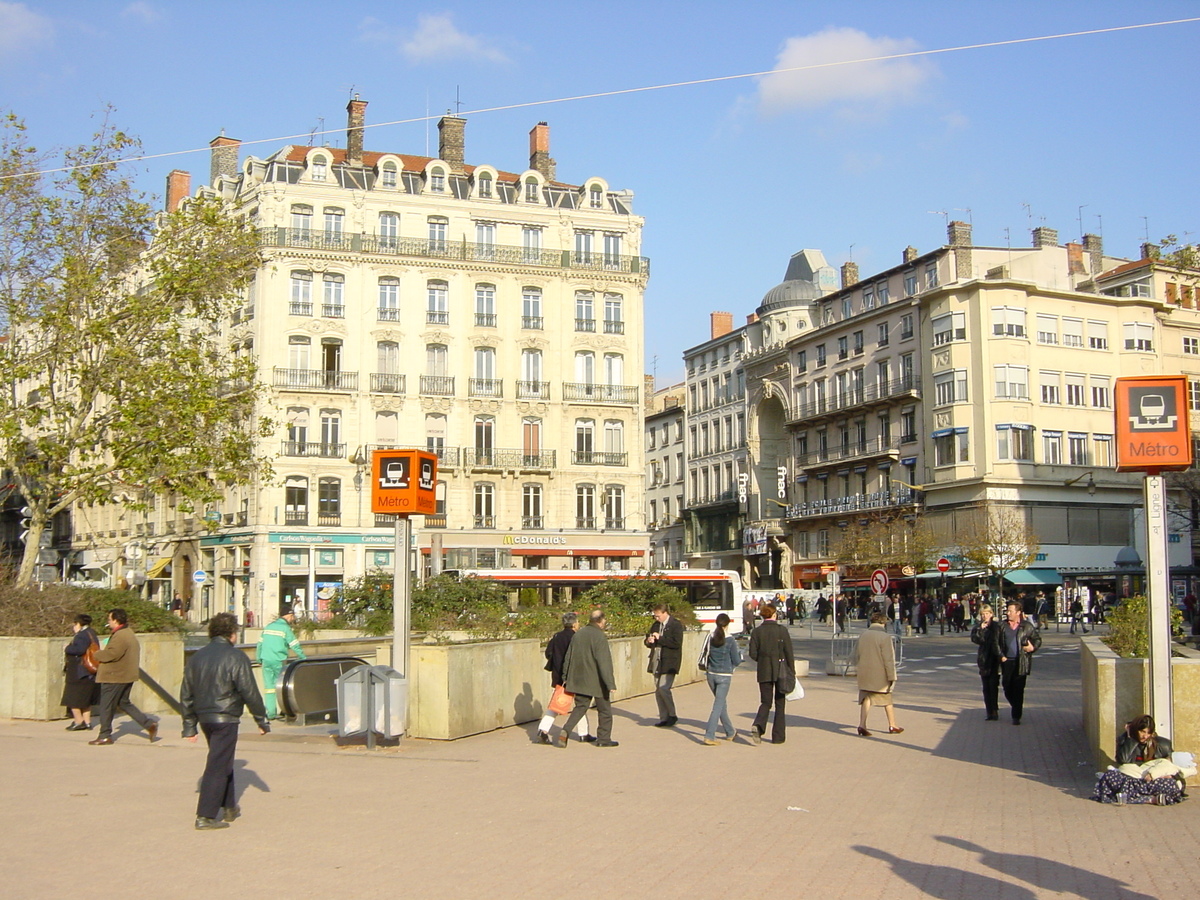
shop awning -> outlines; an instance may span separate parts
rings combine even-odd
[[[164,578],[168,574],[168,570],[172,561],[172,557],[165,557],[159,559],[149,566],[146,573],[147,579]]]
[[[1037,569],[1022,569],[1011,571],[1004,576],[1005,580],[1016,585],[1058,585],[1063,582],[1056,569],[1039,568]]]

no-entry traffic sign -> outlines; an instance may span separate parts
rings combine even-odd
[[[937,570],[942,573],[946,573],[951,567],[950,561],[947,558],[943,557],[938,559],[936,566]]]

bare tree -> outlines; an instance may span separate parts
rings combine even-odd
[[[869,516],[858,516],[844,528],[837,549],[836,559],[839,564],[865,572],[877,568],[898,567],[910,565],[919,570],[927,568],[936,553],[937,542],[933,530],[923,513],[904,516],[876,513]]]
[[[1040,540],[1029,524],[1023,509],[1009,506],[986,506],[974,522],[956,535],[959,555],[968,563],[997,576],[997,591],[1002,594],[1002,580],[1010,572],[1027,567],[1035,561],[1040,545]]]

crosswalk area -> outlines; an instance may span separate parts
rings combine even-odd
[[[973,643],[964,646],[961,653],[921,656],[911,641],[905,641],[904,660],[900,672],[909,675],[934,674],[950,671],[977,672],[976,656],[977,648]],[[1079,653],[1079,645],[1074,642],[1061,644],[1046,644],[1037,652],[1040,657]]]

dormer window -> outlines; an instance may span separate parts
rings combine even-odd
[[[385,188],[396,188],[398,182],[397,173],[397,169],[394,163],[389,162],[384,164],[381,171],[381,185]]]
[[[429,188],[431,192],[445,192],[445,175],[443,170],[439,168],[435,168],[430,171],[429,180]]]
[[[318,156],[313,158],[311,169],[311,180],[316,181],[323,182],[327,180],[328,169],[326,157]]]
[[[536,178],[528,177],[525,183],[525,201],[535,203],[539,201],[539,185]]]
[[[601,189],[598,185],[592,184],[589,190],[589,204],[591,208],[596,209],[602,208],[603,196]]]
[[[493,181],[490,175],[486,174],[481,174],[477,182],[478,194],[480,198],[491,198],[493,195]]]

